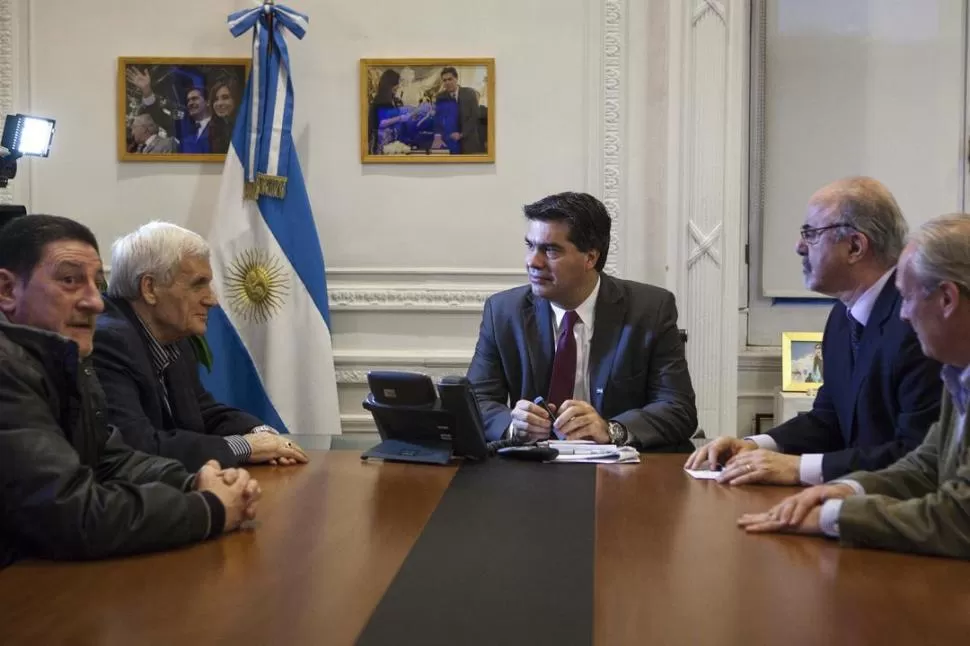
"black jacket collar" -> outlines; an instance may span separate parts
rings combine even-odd
[[[72,340],[55,333],[37,328],[12,323],[0,312],[0,333],[42,364],[46,372],[51,376],[65,371],[70,377],[75,377],[80,361],[78,344]]]

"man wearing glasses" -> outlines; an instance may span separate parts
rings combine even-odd
[[[911,325],[900,318],[901,298],[894,282],[895,265],[904,247],[908,227],[893,196],[881,183],[869,177],[843,179],[820,189],[811,197],[796,249],[802,261],[805,284],[812,290],[838,299],[829,316],[823,336],[823,384],[809,413],[795,417],[765,434],[742,439],[723,437],[695,451],[688,460],[687,468],[724,467],[718,481],[733,484],[816,485],[857,470],[873,471],[888,466],[919,445],[938,415],[941,393],[940,364],[924,355]]]
[[[925,353],[944,363],[942,378],[945,388],[940,414],[920,446],[889,467],[875,472],[858,471],[827,485],[813,487],[786,499],[765,513],[746,514],[737,521],[748,532],[789,532],[838,538],[843,546],[866,547],[966,559],[970,559],[970,452],[967,445],[970,399],[970,296],[970,214],[943,215],[924,224],[911,239],[900,260],[895,280],[902,298],[901,315],[914,326]]]

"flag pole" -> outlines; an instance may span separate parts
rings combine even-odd
[[[263,0],[263,11],[266,16],[267,22],[267,40],[266,59],[264,62],[264,69],[268,69],[268,65],[272,57],[272,51],[274,43],[273,33],[274,23],[273,7],[275,6],[275,0]],[[264,96],[264,105],[266,100]]]

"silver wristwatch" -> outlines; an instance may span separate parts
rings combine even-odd
[[[608,432],[610,443],[621,447],[627,443],[628,435],[628,430],[620,423],[612,420],[608,422]]]
[[[260,425],[255,427],[249,432],[254,433],[269,433],[277,435],[279,434],[277,430],[270,426],[265,424]]]

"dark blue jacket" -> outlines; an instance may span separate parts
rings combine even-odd
[[[791,454],[823,453],[823,477],[828,480],[859,470],[874,471],[888,466],[919,445],[933,423],[938,419],[942,392],[939,363],[924,356],[912,326],[900,319],[901,297],[893,282],[894,274],[880,293],[861,336],[857,359],[853,366],[849,322],[845,305],[840,303],[833,308],[827,321],[823,338],[823,386],[819,389],[812,411],[787,421],[769,432],[783,452]]]
[[[148,342],[131,306],[123,300],[105,297],[105,311],[97,319],[93,357],[95,369],[107,397],[107,420],[118,427],[126,443],[140,451],[179,460],[191,471],[197,470],[210,459],[215,459],[224,467],[237,466],[242,460],[233,453],[223,436],[245,434],[262,423],[258,418],[216,401],[200,382],[194,351],[188,340],[180,340],[181,356],[165,370],[170,411],[164,406],[162,387],[154,373]]]

